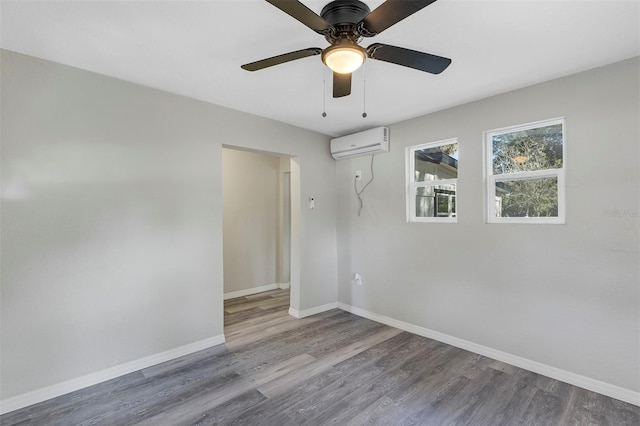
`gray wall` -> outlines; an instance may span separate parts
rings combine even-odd
[[[314,194],[320,201],[314,211],[299,208],[297,254],[300,261],[292,278],[292,308],[305,309],[337,300],[335,163],[329,154],[326,136],[265,119],[7,51],[2,51],[2,130],[2,163],[1,358],[2,384],[0,395],[4,399],[222,334],[223,330],[223,284],[221,151],[224,144],[295,156],[300,171],[297,200]]]
[[[222,149],[223,191],[223,243],[224,265],[224,292],[229,293],[277,283],[276,275],[279,222],[280,180],[280,157],[258,153],[231,149]]]
[[[353,188],[353,172],[369,170],[369,157],[338,162],[339,301],[363,309],[632,390],[639,391],[640,336],[639,211],[639,62],[637,58],[391,125],[391,153],[375,156],[375,180],[365,192],[362,216],[357,217],[357,203]],[[485,224],[483,205],[482,131],[562,116],[566,117],[567,169],[567,225],[533,225]],[[405,223],[405,147],[458,136],[460,154],[458,224]],[[355,286],[350,279],[353,272],[361,272],[364,286]]]

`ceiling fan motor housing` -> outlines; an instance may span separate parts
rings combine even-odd
[[[321,12],[321,17],[337,31],[326,34],[326,39],[332,44],[341,38],[348,37],[356,43],[361,36],[357,28],[357,24],[363,20],[370,12],[369,7],[363,2],[356,0],[336,0],[326,5]]]

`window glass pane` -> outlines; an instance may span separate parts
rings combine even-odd
[[[497,135],[492,136],[493,174],[497,174],[563,168],[563,148],[562,123]]]
[[[495,189],[496,217],[558,217],[558,180],[555,176],[549,178],[534,178],[528,179],[500,181],[495,183]]]
[[[456,184],[448,184],[446,185],[438,185],[416,188],[416,208],[415,217],[456,217]]]
[[[458,143],[453,143],[419,150],[415,150],[414,155],[415,165],[414,174],[414,178],[416,182],[457,178],[458,160]]]

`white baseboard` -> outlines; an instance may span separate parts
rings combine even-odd
[[[226,342],[223,334],[182,346],[160,353],[152,355],[73,379],[42,388],[34,391],[19,395],[0,401],[0,415],[56,397],[127,374],[211,347]]]
[[[303,318],[333,309],[335,309],[339,306],[337,302],[333,302],[331,303],[307,309],[300,311],[290,307],[288,314],[296,318]]]
[[[224,293],[224,300],[235,298],[242,297],[267,291],[274,290],[281,288],[281,284],[274,283],[276,284],[270,284],[258,287],[236,291],[228,293]]]
[[[279,286],[280,289],[289,289],[290,287],[290,283],[280,283]]]
[[[452,336],[412,324],[397,320],[342,303],[338,303],[338,308],[362,317],[394,327],[415,334],[432,339],[466,350],[527,370],[610,397],[635,405],[640,406],[640,393],[578,374],[544,364]]]

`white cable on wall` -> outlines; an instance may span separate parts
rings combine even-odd
[[[370,179],[364,186],[361,190],[358,190],[357,185],[357,178],[354,177],[354,186],[355,192],[358,198],[359,202],[358,217],[359,215],[360,217],[363,206],[363,201],[361,196],[364,191],[368,186],[374,179],[374,175],[373,164],[375,155],[372,155],[371,158],[370,168],[371,172],[371,177]]]

